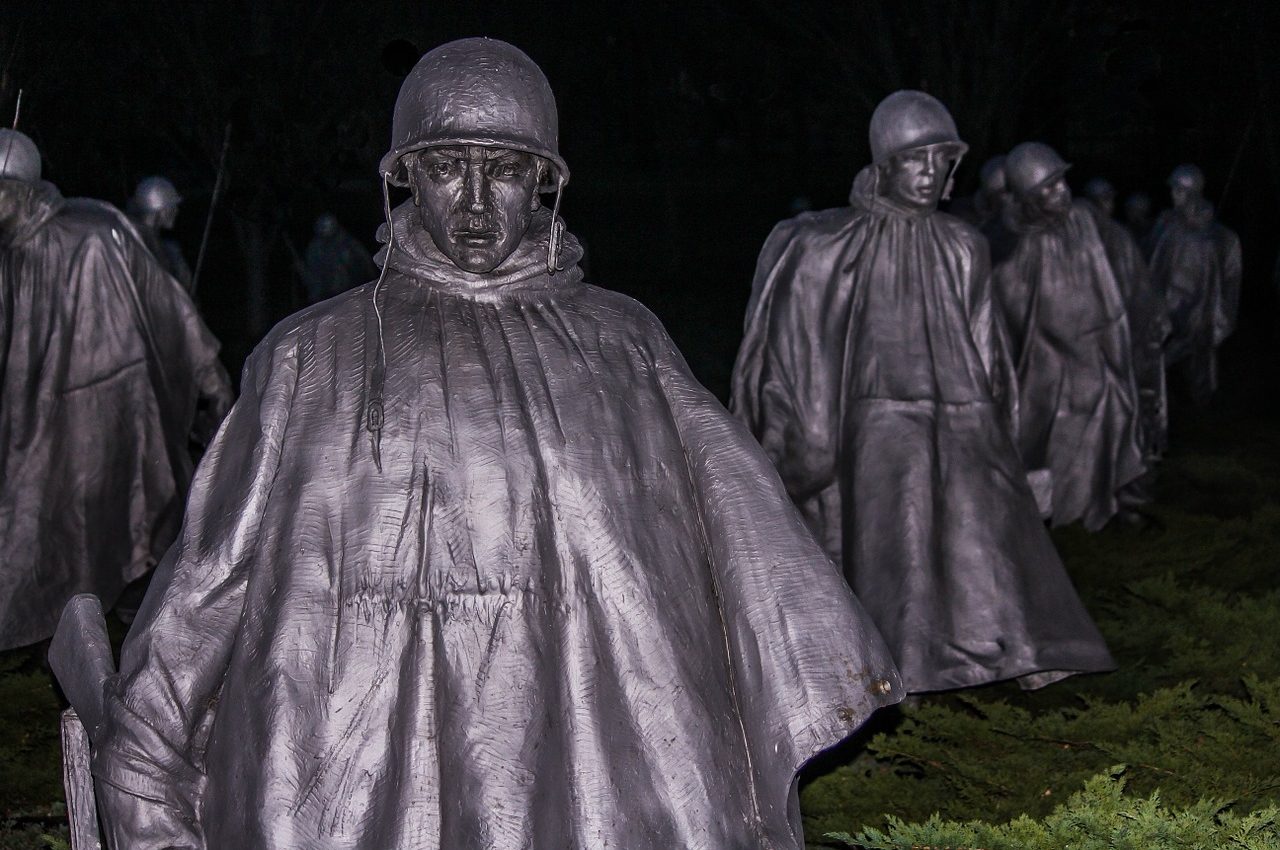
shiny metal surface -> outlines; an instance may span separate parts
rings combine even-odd
[[[1206,405],[1217,388],[1216,349],[1233,333],[1238,318],[1242,268],[1240,240],[1235,233],[1215,220],[1213,206],[1204,198],[1197,198],[1181,209],[1169,211],[1161,216],[1151,262],[1151,272],[1156,285],[1165,295],[1171,329],[1164,353],[1170,365],[1177,364],[1187,382],[1193,402]]]
[[[42,171],[41,156],[35,143],[26,135],[15,130],[0,127],[0,179],[18,180],[28,182],[35,182],[40,179]]]
[[[1054,149],[1045,144],[1037,142],[1025,142],[1014,147],[1006,156],[1004,167],[1010,190],[1018,196],[1024,196],[1037,187],[1065,173],[1071,167]]]
[[[180,205],[183,200],[171,181],[162,176],[151,176],[143,179],[139,182],[131,199],[131,205],[142,213],[154,213]]]
[[[1100,529],[1119,508],[1117,493],[1146,470],[1139,442],[1139,405],[1124,300],[1086,200],[1075,201],[1062,213],[1037,208],[1025,200],[1007,213],[1005,222],[1018,239],[1012,254],[995,269],[995,296],[1010,331],[1020,390],[1019,449],[1028,470],[1047,470],[1052,480],[1052,521],[1056,526],[1081,520],[1088,530]]]
[[[393,185],[409,185],[400,161],[406,153],[434,146],[474,144],[523,151],[549,160],[555,167],[548,189],[568,183],[570,170],[558,151],[558,112],[552,91],[541,69],[517,47],[492,38],[468,38],[442,45],[424,55],[404,81],[393,113],[391,149],[381,159],[380,170]]]
[[[1123,300],[1129,331],[1135,380],[1139,396],[1140,422],[1140,442],[1146,457],[1153,458],[1163,453],[1168,443],[1168,417],[1163,344],[1171,329],[1163,289],[1156,285],[1139,245],[1127,228],[1111,218],[1106,209],[1091,199],[1085,207],[1092,215]]]
[[[537,208],[517,249],[490,272],[465,272],[436,246],[411,200],[387,216],[382,278],[281,322],[250,357],[237,403],[198,471],[182,536],[161,565],[107,691],[107,721],[95,744],[104,815],[116,847],[148,848],[491,848],[497,850],[624,847],[644,850],[803,847],[794,777],[802,763],[855,730],[872,711],[903,696],[897,672],[870,619],[807,530],[757,443],[694,378],[655,318],[631,299],[583,283],[576,239],[564,235],[562,272],[547,271],[552,212]]]
[[[935,146],[945,147],[952,156],[958,160],[969,148],[960,138],[954,120],[944,105],[934,97],[923,92],[911,90],[900,90],[883,99],[871,116],[869,135],[873,161],[877,164],[885,163],[894,156],[910,150]]]
[[[733,403],[781,474],[785,486],[887,639],[909,692],[935,691],[1018,677],[1027,688],[1043,685],[1073,671],[1107,670],[1113,665],[1104,643],[1078,598],[1045,530],[1010,433],[1018,416],[1013,369],[1000,323],[993,313],[987,246],[979,232],[945,213],[904,209],[876,190],[875,165],[863,170],[854,184],[850,208],[805,214],[777,225],[759,256],[744,339],[734,371]]]
[[[1205,178],[1201,169],[1196,165],[1187,163],[1175,167],[1168,178],[1168,184],[1172,187],[1181,187],[1196,195],[1202,194],[1205,184]]]
[[[156,265],[124,216],[106,204],[81,199],[64,201],[53,186],[38,183],[0,251],[0,481],[0,551],[0,650],[49,638],[65,602],[76,592],[94,593],[109,607],[125,584],[143,574],[160,557],[176,535],[192,470],[187,443],[199,399],[206,396],[217,414],[230,405],[230,383],[217,358],[218,346],[184,292]]]

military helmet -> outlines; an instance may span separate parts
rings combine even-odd
[[[1112,183],[1105,178],[1099,177],[1093,177],[1085,185],[1083,191],[1085,196],[1095,201],[1101,201],[1107,198],[1115,199],[1117,193]]]
[[[168,208],[177,207],[183,200],[171,181],[162,176],[150,176],[143,179],[138,183],[130,203],[139,213],[155,213]]]
[[[408,178],[400,159],[406,154],[430,147],[453,145],[481,145],[522,151],[550,160],[555,171],[546,190],[568,182],[569,168],[558,152],[558,117],[554,96],[544,73],[525,53],[503,41],[485,38],[468,38],[447,43],[428,52],[418,61],[401,86],[393,114],[391,148],[380,161],[380,172],[392,185],[407,186]]]
[[[1006,157],[1005,169],[1010,189],[1018,195],[1024,195],[1047,182],[1064,174],[1071,167],[1052,147],[1039,142],[1026,142],[1016,146]]]
[[[989,194],[998,194],[1008,191],[1008,184],[1005,169],[1005,156],[998,155],[988,159],[982,166],[979,172],[979,179],[982,190]]]
[[[32,182],[38,181],[41,176],[41,156],[34,142],[27,136],[19,131],[8,129],[0,129],[0,178]]]
[[[1198,194],[1204,190],[1205,180],[1202,170],[1193,164],[1183,164],[1176,167],[1171,174],[1168,181],[1170,186],[1180,186]]]
[[[913,90],[900,90],[886,97],[876,108],[871,117],[869,135],[872,158],[876,164],[884,163],[897,154],[926,147],[943,146],[949,148],[955,158],[962,156],[969,148],[960,138],[953,118],[942,103],[927,93]]]

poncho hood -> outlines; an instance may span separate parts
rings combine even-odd
[[[563,236],[558,264],[562,270],[552,275],[547,271],[547,257],[552,215],[545,207],[535,212],[530,228],[517,249],[492,272],[477,274],[461,269],[439,250],[421,224],[416,206],[409,200],[396,207],[391,214],[390,229],[386,222],[378,228],[377,239],[383,246],[374,258],[376,263],[448,292],[490,299],[522,291],[553,288],[580,281],[583,272],[576,266],[584,253],[577,239],[567,232]]]

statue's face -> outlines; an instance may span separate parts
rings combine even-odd
[[[1191,187],[1181,184],[1176,183],[1170,186],[1171,200],[1174,208],[1180,210],[1184,209],[1190,200],[1194,197],[1194,193]]]
[[[411,187],[422,222],[438,249],[460,268],[471,273],[487,273],[496,268],[515,251],[530,226],[532,215],[540,206],[537,190],[543,162],[532,154],[506,149],[471,145],[463,147],[426,149],[411,159],[409,171]]]
[[[1054,214],[1064,214],[1071,209],[1072,197],[1064,175],[1059,176],[1045,182],[1031,190],[1029,197],[1033,204],[1044,212]]]
[[[886,194],[894,201],[906,207],[923,210],[930,210],[936,207],[944,191],[953,159],[953,153],[938,147],[907,151],[891,157],[884,167],[884,178],[886,182]]]

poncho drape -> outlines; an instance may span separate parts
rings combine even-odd
[[[748,433],[692,376],[656,320],[633,300],[582,283],[571,239],[564,272],[546,274],[546,212],[518,251],[489,276],[461,272],[433,248],[408,205],[397,210],[387,278],[313,307],[278,326],[249,360],[242,395],[198,472],[182,537],[161,566],[108,691],[108,717],[94,757],[110,828],[133,848],[472,848],[550,850],[802,847],[792,784],[801,763],[854,730],[877,707],[901,698],[899,678],[875,629],[786,498],[776,475]],[[377,466],[368,413],[375,384],[385,404]]]
[[[1119,509],[1118,492],[1146,470],[1138,439],[1139,410],[1128,324],[1121,292],[1090,212],[1077,200],[1067,214],[1027,216],[1023,208],[1011,208],[1007,224],[1019,237],[1014,253],[995,269],[995,295],[1010,332],[1017,369],[1020,404],[1018,443],[1025,464],[1030,470],[1048,469],[1052,478],[1052,523],[1059,525],[1081,520],[1088,530],[1100,529]]]
[[[1135,380],[1139,395],[1141,444],[1146,456],[1160,455],[1167,446],[1167,401],[1163,344],[1171,329],[1163,292],[1156,286],[1140,247],[1128,229],[1107,215],[1098,204],[1086,201],[1087,208],[1092,215],[1122,296],[1129,328]]]
[[[1180,364],[1187,377],[1191,396],[1196,403],[1206,404],[1217,387],[1217,349],[1234,331],[1238,315],[1242,272],[1240,240],[1235,233],[1214,220],[1212,204],[1202,200],[1181,211],[1168,211],[1162,215],[1151,263],[1152,276],[1167,301],[1171,330],[1164,352],[1170,365]]]
[[[142,575],[165,551],[177,533],[192,468],[187,444],[199,396],[211,399],[218,415],[230,402],[230,383],[217,358],[218,345],[181,287],[158,267],[122,214],[105,204],[87,200],[64,201],[53,186],[44,183],[37,191],[36,209],[9,246],[0,249],[0,553],[0,650],[51,637],[65,601],[78,592],[96,593],[109,607],[126,583]]]
[[[733,403],[778,468],[789,492],[824,542],[890,645],[908,691],[937,691],[1022,676],[1026,685],[1042,684],[1068,671],[1108,669],[1112,660],[1075,592],[1044,528],[1010,434],[1014,414],[1012,374],[1001,327],[993,315],[986,243],[973,228],[946,214],[912,214],[892,208],[873,194],[870,170],[856,180],[850,208],[803,215],[777,225],[760,254],[743,343],[734,372]]]

